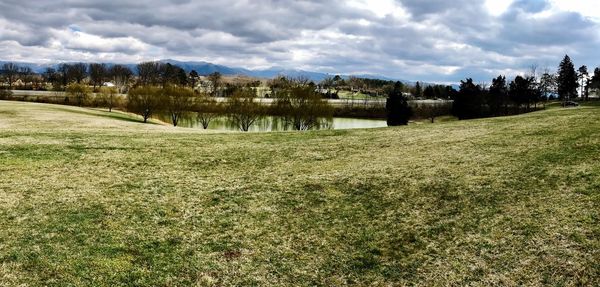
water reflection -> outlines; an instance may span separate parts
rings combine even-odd
[[[332,118],[328,119],[322,119],[321,124],[317,129],[349,129],[386,127],[387,125],[386,120],[360,119],[356,118]],[[250,132],[259,132],[282,131],[293,130],[293,128],[286,124],[280,117],[266,116],[256,121],[249,129]],[[232,131],[239,131],[239,127],[238,127],[226,117],[222,116],[213,119],[207,128],[211,130]],[[178,125],[182,127],[195,128],[203,129],[203,128],[195,113],[189,113],[180,119]],[[162,114],[157,117],[158,119],[167,123],[171,122],[170,116],[166,114]]]

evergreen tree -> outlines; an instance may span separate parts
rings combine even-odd
[[[433,87],[432,86],[428,86],[424,89],[423,96],[427,99],[432,99],[436,97],[435,91]]]
[[[196,83],[197,84],[199,78],[199,74],[194,70],[191,70],[189,74],[189,82],[192,89],[193,91],[196,87]]]
[[[484,90],[479,85],[475,85],[470,77],[465,80],[467,81],[461,81],[460,89],[455,95],[452,110],[452,114],[457,117],[461,120],[468,119],[479,118],[484,116],[483,109],[483,105],[484,103],[482,95]]]
[[[492,116],[497,116],[508,113],[508,91],[505,76],[500,75],[496,78],[492,80],[492,84],[490,87],[488,95],[488,105]]]
[[[417,82],[414,89],[413,94],[413,96],[417,97],[421,97],[422,93],[422,88],[420,82]]]
[[[527,77],[517,76],[514,81],[510,83],[509,88],[509,93],[510,97],[514,102],[520,106],[525,105],[527,111],[529,111],[532,103],[536,103],[539,98],[538,96],[539,92],[536,86],[534,77],[529,76]]]
[[[557,91],[560,99],[566,102],[567,101],[572,98],[575,98],[577,94],[578,80],[577,74],[575,70],[574,66],[569,56],[567,54],[562,61],[559,66],[557,80]]]
[[[588,87],[596,91],[597,94],[599,89],[600,91],[600,68],[595,68],[594,73],[588,85]]]
[[[387,119],[388,126],[407,125],[412,114],[412,110],[407,101],[406,97],[402,93],[403,84],[399,82],[396,82],[392,90],[388,93],[388,97],[386,101]]]

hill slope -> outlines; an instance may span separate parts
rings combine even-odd
[[[71,108],[60,110],[50,105],[0,102],[0,285],[142,286],[325,285],[439,285],[600,285],[600,108],[557,109],[514,117],[370,130],[253,134],[209,134],[100,117],[95,125],[89,110]],[[52,123],[38,115],[52,114]],[[82,115],[83,123],[68,120]]]

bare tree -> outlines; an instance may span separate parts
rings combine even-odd
[[[209,74],[207,78],[211,82],[212,86],[212,91],[211,95],[214,97],[218,95],[218,92],[221,85],[222,77],[221,73],[217,72],[216,72]]]
[[[138,74],[139,78],[139,84],[144,85],[155,85],[159,83],[160,75],[161,75],[160,70],[160,62],[144,62],[137,65]]]
[[[93,91],[96,92],[98,87],[101,87],[104,83],[107,77],[107,68],[105,64],[93,63],[89,65],[89,69],[90,81],[93,87]]]
[[[197,117],[204,129],[208,128],[213,119],[217,118],[223,111],[223,109],[220,103],[204,94],[203,94],[197,99],[195,107],[197,113]]]
[[[168,86],[161,91],[166,111],[170,114],[173,126],[177,126],[180,120],[184,113],[192,110],[193,104],[193,100],[194,94],[192,90],[186,88],[180,87]]]
[[[79,84],[88,76],[87,69],[87,65],[83,63],[77,63],[75,64],[67,65],[67,74],[70,81],[74,81]]]
[[[450,114],[451,110],[451,105],[445,102],[441,103],[435,102],[427,102],[419,104],[415,107],[415,113],[430,120],[431,123],[434,123],[436,118],[442,116]]]
[[[63,63],[58,66],[57,73],[57,81],[58,85],[54,86],[55,90],[64,90],[69,83],[69,72],[68,74],[70,64],[68,64]]]
[[[545,68],[540,78],[540,82],[538,87],[541,93],[544,107],[545,109],[546,103],[551,95],[556,94],[557,86],[557,79],[556,75],[552,74],[548,68]]]
[[[130,81],[133,76],[133,72],[127,67],[122,65],[115,65],[110,68],[109,73],[113,83],[117,88],[118,89],[118,93],[125,93],[126,89],[128,86]]]
[[[17,80],[19,73],[20,68],[17,64],[13,63],[4,63],[2,67],[2,73],[4,76],[6,82],[7,82],[9,89],[12,89],[13,83]]]
[[[147,86],[140,86],[129,91],[128,95],[127,110],[134,113],[141,115],[143,118],[144,124],[156,111],[160,105],[160,91],[158,88]]]
[[[273,108],[275,114],[280,114],[286,124],[296,130],[308,130],[321,127],[325,119],[331,118],[333,114],[333,108],[322,98],[320,94],[315,91],[314,87],[308,86],[297,85],[283,92],[279,93],[275,101]]]
[[[260,103],[255,102],[256,93],[252,90],[248,89],[237,89],[227,101],[227,114],[231,121],[242,131],[248,131],[251,126],[259,119],[263,116],[263,109]]]
[[[36,80],[36,76],[35,74],[30,67],[25,67],[21,66],[23,67],[19,67],[18,75],[18,79],[20,79],[24,85],[26,89],[33,89],[34,81]]]
[[[580,95],[583,100],[587,100],[586,95],[586,91],[588,90],[587,83],[589,75],[587,66],[583,64],[578,70],[578,76],[580,83]]]

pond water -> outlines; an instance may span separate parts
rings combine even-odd
[[[341,118],[336,117],[328,119],[322,119],[322,125],[317,129],[348,129],[371,128],[387,127],[387,122],[384,120],[364,119],[352,118]],[[267,116],[256,121],[249,129],[250,132],[260,132],[281,131],[292,130],[289,126],[288,128],[279,117]],[[239,128],[230,120],[226,117],[222,116],[213,119],[210,123],[208,129],[212,130],[231,131],[239,131]],[[183,127],[203,129],[201,122],[198,119],[195,114],[187,114],[179,121],[178,126]],[[158,115],[158,119],[167,123],[171,122],[170,115]]]

